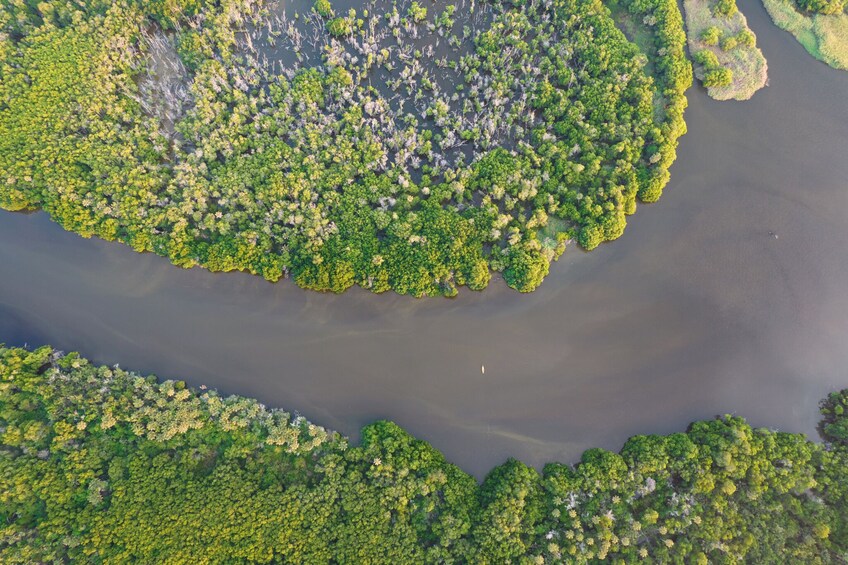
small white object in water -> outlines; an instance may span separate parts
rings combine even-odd
[[[484,374],[485,374],[485,366],[483,365],[481,365],[481,373]]]

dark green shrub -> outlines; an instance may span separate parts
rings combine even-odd
[[[331,35],[338,37],[349,35],[353,32],[353,25],[350,19],[342,17],[336,18],[329,21],[327,25],[327,29]]]
[[[736,36],[730,36],[722,39],[721,42],[721,49],[724,51],[729,51],[736,48],[738,44],[738,40]]]
[[[719,67],[721,68],[716,68],[706,71],[702,82],[705,87],[721,87],[728,86],[732,83],[733,75],[732,71],[727,68]]]
[[[713,10],[717,16],[730,17],[737,13],[738,9],[736,2],[736,0],[718,0],[715,4]]]
[[[701,41],[707,45],[712,46],[718,45],[722,37],[723,33],[717,26],[711,26],[702,32],[700,37]]]
[[[813,13],[818,13],[826,15],[831,15],[841,13],[845,8],[846,0],[795,0],[798,7],[802,10]]]
[[[330,18],[334,14],[330,0],[316,0],[313,6],[313,10],[322,17],[326,18]]]

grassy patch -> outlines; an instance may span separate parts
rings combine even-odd
[[[657,75],[656,63],[650,55],[656,50],[654,35],[645,24],[636,21],[635,16],[619,3],[607,5],[616,25],[625,35],[627,39],[636,45],[642,53],[646,54],[647,62],[644,68],[646,73],[656,79]],[[668,104],[668,100],[663,94],[661,89],[655,89],[653,97],[654,119],[658,124],[665,119],[665,109]]]
[[[707,50],[714,53],[721,67],[728,69],[732,72],[732,79],[728,85],[707,85],[709,95],[716,100],[748,100],[757,91],[767,85],[767,62],[761,51],[756,45],[756,37],[747,25],[747,20],[741,12],[735,11],[732,15],[724,16],[715,13],[716,2],[709,0],[684,0],[688,45],[692,54]],[[695,76],[703,81],[709,70],[702,65],[695,65]],[[709,30],[713,31],[713,42],[705,37],[709,35]],[[750,37],[747,43],[742,39],[746,34]]]
[[[568,221],[554,216],[550,216],[545,226],[536,231],[539,239],[550,238],[556,240],[559,233],[564,233],[571,227]]]
[[[764,0],[764,5],[776,25],[782,29],[789,32],[795,36],[798,40],[807,50],[811,54],[816,58],[821,60],[822,56],[819,50],[818,43],[813,27],[814,22],[813,18],[805,16],[797,11],[791,1],[787,0]]]
[[[782,29],[791,33],[804,47],[814,57],[837,69],[848,70],[848,14],[830,15],[815,14],[809,15],[799,12],[790,0],[763,0],[766,9],[776,25]]]
[[[836,68],[848,70],[848,14],[843,13],[838,15],[826,15],[818,14],[813,17],[814,21],[813,30],[819,42],[819,48],[824,62]]]

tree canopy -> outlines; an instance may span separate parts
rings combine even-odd
[[[252,399],[193,389],[178,381],[160,381],[43,347],[34,351],[0,348],[0,559],[5,563],[62,562],[111,563],[137,562],[470,563],[626,563],[638,561],[670,563],[840,563],[848,554],[848,390],[833,394],[822,403],[824,444],[813,443],[802,435],[754,428],[733,415],[693,423],[686,432],[662,436],[633,436],[618,454],[596,448],[586,451],[577,465],[549,464],[541,473],[513,459],[491,471],[481,484],[445,459],[438,451],[387,421],[364,427],[359,446],[298,416],[267,408]]]
[[[379,293],[389,289],[414,295],[455,295],[459,286],[485,288],[494,269],[519,291],[534,290],[572,239],[588,250],[621,235],[638,199],[655,201],[666,184],[678,137],[685,131],[683,92],[691,82],[679,9],[670,0],[622,0],[654,40],[644,53],[626,39],[599,0],[483,1],[466,7],[374,0],[344,11],[329,0],[278,3],[255,0],[88,0],[49,2],[4,2],[0,15],[0,206],[9,210],[42,209],[69,231],[127,243],[139,251],[153,251],[184,267],[199,265],[217,271],[244,270],[274,281],[289,275],[302,287],[339,293],[355,284]]]

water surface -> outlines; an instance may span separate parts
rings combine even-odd
[[[689,91],[688,134],[682,139],[671,182],[659,204],[641,206],[621,239],[588,254],[570,248],[537,293],[522,296],[496,281],[484,293],[462,291],[457,299],[414,299],[391,294],[375,295],[355,289],[339,297],[302,291],[289,282],[270,284],[253,276],[178,269],[159,257],[135,254],[130,248],[65,233],[43,214],[0,213],[0,340],[12,345],[46,343],[108,363],[259,398],[267,404],[297,410],[315,422],[355,436],[359,426],[378,418],[390,418],[433,444],[455,462],[478,476],[511,455],[537,466],[552,460],[572,462],[589,446],[618,449],[630,434],[680,431],[692,420],[729,412],[746,416],[754,425],[815,434],[817,401],[830,390],[848,386],[848,77],[810,58],[793,37],[775,28],[758,2],[739,0],[769,62],[771,85],[744,103],[710,101],[699,86]]]

